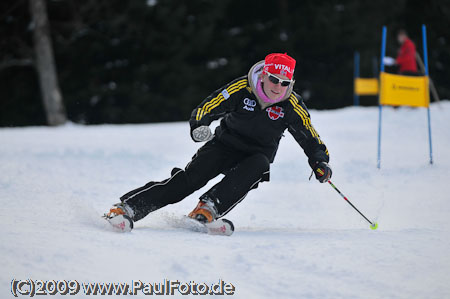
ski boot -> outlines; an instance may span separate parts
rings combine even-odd
[[[134,212],[131,207],[124,203],[117,203],[112,207],[108,213],[105,213],[103,217],[117,230],[123,232],[127,232],[133,230],[133,220]]]
[[[218,212],[213,200],[211,198],[207,197],[201,199],[193,211],[189,213],[188,217],[189,217],[203,223],[209,223],[215,220],[216,220]]]
[[[134,212],[130,206],[125,203],[121,203],[123,202],[115,204],[113,206],[108,213],[105,214],[105,218],[112,218],[119,215],[125,215],[129,217],[129,218],[133,218],[134,216]]]

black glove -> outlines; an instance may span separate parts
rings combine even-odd
[[[329,181],[332,175],[332,171],[328,163],[324,162],[317,162],[314,166],[313,171],[315,175],[317,180],[321,183],[324,183]]]

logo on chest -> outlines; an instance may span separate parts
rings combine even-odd
[[[269,118],[272,120],[276,120],[280,118],[283,118],[284,116],[283,108],[278,106],[274,106],[266,109],[266,110],[268,113]]]
[[[255,108],[253,107],[256,107],[256,101],[254,100],[248,99],[250,98],[245,98],[243,102],[244,102],[244,107],[242,108],[248,111],[254,111]]]

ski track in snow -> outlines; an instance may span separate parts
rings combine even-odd
[[[450,200],[448,180],[450,173],[450,101],[431,105],[434,165],[428,165],[428,140],[425,109],[385,108],[383,114],[382,169],[376,170],[376,157],[378,108],[348,108],[332,111],[312,111],[312,122],[330,150],[334,184],[369,218],[379,222],[379,230],[371,231],[368,224],[328,185],[308,180],[310,169],[302,150],[287,132],[271,170],[271,182],[262,184],[225,217],[235,222],[236,231],[232,237],[212,236],[175,228],[172,220],[188,213],[196,204],[200,195],[221,178],[216,178],[205,187],[179,203],[157,211],[135,224],[135,229],[129,234],[116,234],[100,216],[123,194],[152,180],[161,180],[169,176],[172,167],[184,167],[200,145],[190,141],[188,122],[162,124],[82,126],[70,124],[59,128],[37,127],[0,129],[0,210],[3,227],[0,240],[0,259],[1,263],[0,298],[13,298],[10,289],[11,279],[74,280],[81,282],[162,282],[166,279],[211,284],[223,279],[237,288],[233,298],[450,298],[450,232],[448,221],[450,214]],[[81,291],[76,297],[85,297]]]

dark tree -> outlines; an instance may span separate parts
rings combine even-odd
[[[29,0],[31,17],[32,15],[33,30],[34,50],[35,54],[36,68],[38,74],[43,102],[45,109],[48,124],[54,126],[64,124],[67,119],[57,76],[53,53],[45,0]]]

